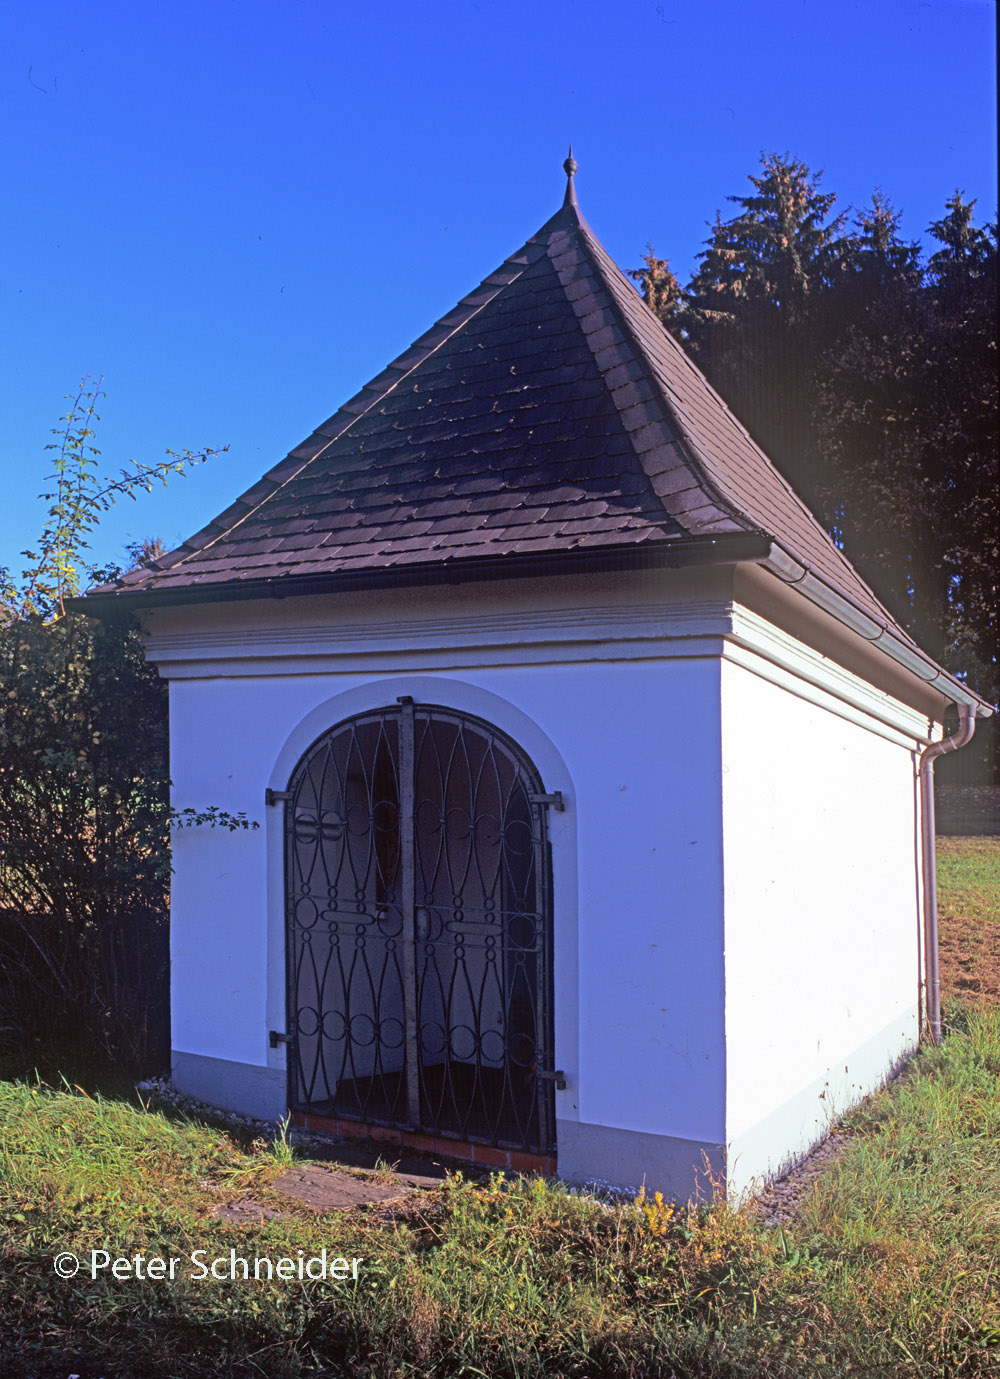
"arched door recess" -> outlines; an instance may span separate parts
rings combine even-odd
[[[527,756],[499,730],[476,717],[402,699],[396,705],[354,716],[328,731],[307,751],[292,775],[286,807],[286,869],[290,1103],[294,1109],[543,1154],[554,1153],[551,888],[542,783]]]

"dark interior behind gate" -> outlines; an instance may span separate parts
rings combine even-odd
[[[554,1151],[551,1015],[551,930],[548,845],[541,783],[531,763],[510,740],[482,720],[402,699],[398,705],[356,717],[335,727],[309,750],[294,774],[286,807],[290,1094],[293,1109],[541,1153]]]

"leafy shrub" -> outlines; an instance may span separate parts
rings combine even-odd
[[[113,578],[117,569],[99,571],[85,562],[88,534],[111,503],[208,457],[212,452],[173,454],[157,465],[134,464],[114,479],[99,475],[93,441],[99,386],[88,391],[85,380],[58,432],[47,525],[19,581],[0,568],[0,1046],[22,1059],[46,1045],[114,1058],[132,1067],[155,1067],[167,1054],[167,911],[170,823],[166,686],[144,659],[136,619],[101,622],[65,607],[86,581]]]

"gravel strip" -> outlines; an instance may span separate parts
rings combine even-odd
[[[804,1157],[779,1177],[771,1181],[751,1202],[750,1209],[762,1225],[771,1228],[783,1227],[793,1220],[815,1182],[852,1140],[853,1132],[841,1129],[835,1129]]]
[[[319,1137],[292,1126],[283,1120],[263,1120],[228,1111],[213,1105],[201,1102],[180,1092],[165,1078],[148,1078],[136,1084],[136,1089],[143,1100],[155,1109],[172,1109],[186,1116],[206,1121],[212,1125],[246,1136],[271,1140],[285,1139],[294,1146],[308,1151],[329,1149],[333,1138],[329,1136]]]

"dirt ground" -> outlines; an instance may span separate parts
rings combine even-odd
[[[954,999],[973,1005],[1000,1005],[1000,885],[997,880],[996,860],[1000,839],[993,837],[938,837],[937,844],[939,865],[953,855],[982,858],[979,878],[970,885],[960,899],[952,899],[946,886],[939,877],[939,955],[943,1005]]]
[[[943,1002],[956,997],[975,1005],[995,1005],[1000,1003],[1000,948],[997,931],[991,936],[983,933],[980,927],[969,921],[945,915],[941,920],[939,954]]]
[[[432,1165],[423,1166],[431,1171],[406,1171],[406,1165],[400,1164],[371,1173],[347,1169],[336,1163],[307,1162],[290,1166],[269,1183],[264,1201],[251,1194],[239,1195],[218,1205],[214,1213],[220,1220],[240,1224],[248,1222],[287,1217],[304,1208],[315,1211],[348,1210],[361,1206],[396,1206],[413,1201],[424,1190],[437,1185],[441,1178]]]

